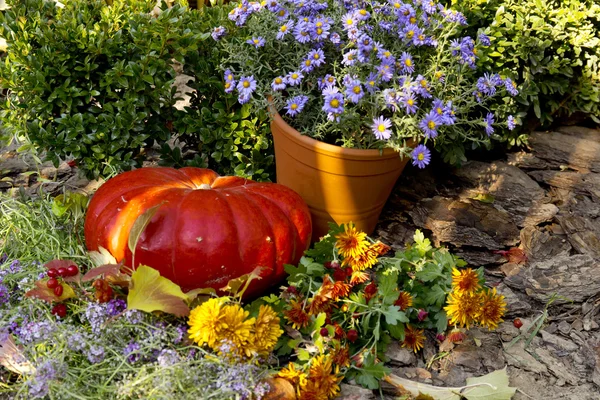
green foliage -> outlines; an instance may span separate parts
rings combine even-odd
[[[186,52],[183,61],[183,73],[193,78],[187,84],[195,91],[191,93],[190,105],[183,110],[178,112],[174,127],[181,139],[189,149],[197,153],[193,160],[185,160],[178,148],[171,148],[165,144],[162,149],[163,165],[181,166],[194,166],[210,168],[224,175],[236,175],[259,180],[274,180],[274,159],[266,109],[251,113],[249,105],[239,105],[236,96],[224,93],[224,84],[220,63],[223,56],[223,51],[219,43],[206,34],[198,44],[198,51]],[[231,7],[220,5],[186,13],[184,24],[194,32],[209,32],[216,26],[227,25],[229,31],[236,29],[226,17]]]
[[[174,119],[175,90],[172,86],[175,76],[171,60],[180,58],[186,51],[195,49],[199,37],[183,27],[182,15],[186,9],[177,5],[164,11],[156,19],[148,13],[156,2],[149,0],[114,0],[110,6],[99,0],[75,0],[66,2],[64,8],[58,8],[53,1],[35,0],[13,0],[10,4],[11,8],[0,15],[0,36],[5,37],[8,44],[7,55],[0,70],[0,85],[9,90],[7,99],[2,104],[2,118],[13,137],[28,139],[36,146],[47,152],[47,157],[57,165],[65,156],[74,156],[79,162],[80,168],[90,177],[105,176],[115,169],[124,170],[140,165],[143,158],[143,148],[156,141],[165,141],[170,135],[168,122]]]
[[[489,70],[495,70],[516,80],[520,93],[514,98],[505,97],[494,101],[493,108],[502,118],[512,114],[519,119],[534,115],[543,126],[548,126],[553,120],[580,112],[589,114],[596,122],[600,122],[600,72],[599,68],[600,46],[600,4],[590,0],[542,0],[530,1],[508,0],[454,0],[455,6],[465,14],[469,23],[468,33],[475,36],[478,31],[486,33],[491,38],[491,45],[480,54],[479,66]],[[510,144],[518,144],[524,139],[516,129],[510,140]]]

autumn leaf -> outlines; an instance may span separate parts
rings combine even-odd
[[[71,260],[65,260],[55,259],[57,260],[52,260],[46,263],[44,266],[47,270],[52,269],[67,268],[70,266],[75,266],[79,268],[75,262]],[[66,282],[70,282],[79,283],[81,279],[81,274],[79,273],[74,276],[63,277],[62,279]]]
[[[522,249],[514,247],[508,250],[502,250],[494,251],[495,254],[498,254],[507,259],[509,263],[519,264],[523,264],[527,262],[528,258],[526,254]]]
[[[241,297],[249,285],[252,280],[257,279],[262,279],[260,274],[264,267],[256,267],[253,271],[248,274],[245,274],[235,279],[231,279],[225,287],[221,288],[222,292],[223,291],[229,292],[231,295]]]
[[[7,369],[18,374],[24,375],[33,373],[35,370],[34,366],[27,360],[21,350],[14,341],[13,336],[9,334],[4,336],[4,339],[0,341],[0,365],[4,366]]]
[[[63,288],[63,294],[59,297],[54,294],[54,290],[47,287],[47,283],[48,279],[43,279],[35,282],[36,288],[30,290],[24,295],[27,297],[36,298],[50,303],[55,302],[61,302],[70,298],[77,297],[71,286],[65,283],[62,284]]]
[[[85,282],[93,280],[99,277],[102,277],[109,283],[123,287],[128,287],[131,280],[130,276],[121,272],[122,264],[108,264],[99,266],[94,268],[90,270],[82,277],[82,281]]]
[[[467,378],[467,386],[459,387],[442,387],[425,384],[413,381],[393,375],[388,375],[384,379],[403,393],[407,392],[414,396],[429,396],[434,400],[460,400],[463,398],[469,400],[510,400],[516,392],[516,388],[509,387],[509,380],[506,372],[505,368],[477,378]]]
[[[208,296],[215,294],[216,294],[216,290],[213,288],[198,288],[200,289],[195,289],[187,292],[185,293],[188,302],[191,302],[201,295]]]
[[[186,303],[188,297],[177,284],[166,278],[161,276],[158,271],[148,266],[140,265],[132,275],[127,299],[128,309],[135,309],[147,312],[161,311],[181,317],[188,315],[190,310]]]
[[[117,260],[115,258],[110,252],[110,251],[103,247],[99,245],[98,251],[93,251],[87,252],[94,265],[99,266],[110,264],[117,264]]]

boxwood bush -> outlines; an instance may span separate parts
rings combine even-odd
[[[8,89],[8,97],[3,103],[2,118],[12,135],[28,139],[35,147],[45,151],[48,158],[56,164],[62,159],[72,156],[79,161],[80,168],[90,177],[105,176],[113,172],[139,166],[144,157],[143,147],[170,138],[169,121],[173,120],[175,97],[173,59],[180,59],[187,49],[194,49],[200,36],[182,27],[184,8],[177,6],[170,8],[154,19],[149,13],[156,3],[152,0],[112,0],[111,5],[99,0],[69,0],[59,9],[54,1],[34,0],[12,0],[10,9],[0,15],[0,36],[6,38],[8,45],[7,55],[0,71],[0,86]]]
[[[549,126],[552,122],[579,113],[587,113],[595,122],[600,123],[600,5],[594,0],[535,0],[530,1],[516,0],[453,0],[454,6],[465,14],[469,22],[470,35],[485,33],[491,38],[491,44],[478,60],[480,65],[496,70],[516,80],[521,93],[513,99],[506,98],[497,102],[494,107],[506,115],[513,114],[523,120],[526,116],[535,117],[535,122],[522,121],[525,127]],[[512,136],[513,143],[520,138]]]

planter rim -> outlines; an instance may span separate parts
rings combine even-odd
[[[276,123],[287,136],[299,145],[303,147],[331,157],[350,159],[371,160],[392,159],[395,157],[399,157],[399,153],[389,147],[382,150],[374,149],[351,149],[329,144],[323,142],[301,134],[294,128],[285,122],[273,105],[269,104],[269,111],[273,119],[272,123]]]

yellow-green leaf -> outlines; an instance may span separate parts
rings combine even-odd
[[[140,265],[132,275],[127,299],[128,309],[135,309],[147,312],[160,311],[173,314],[180,317],[187,316],[190,310],[186,303],[188,297],[177,284],[166,278],[161,276],[158,271],[148,266]]]
[[[35,288],[28,291],[25,295],[27,297],[36,298],[45,301],[49,303],[57,302],[61,302],[70,298],[77,297],[72,287],[65,282],[62,283],[63,289],[63,293],[59,296],[54,295],[54,290],[47,287],[47,283],[49,279],[44,279],[35,282]]]
[[[152,207],[147,210],[137,218],[133,224],[129,234],[128,241],[128,245],[129,249],[132,253],[135,253],[135,249],[141,235],[149,223],[152,218],[164,203],[163,202]]]
[[[249,285],[252,280],[257,279],[261,279],[260,273],[264,267],[256,267],[253,271],[248,274],[245,274],[237,278],[232,279],[228,282],[227,286],[223,287],[221,290],[231,293],[233,296],[237,296],[241,297]]]

